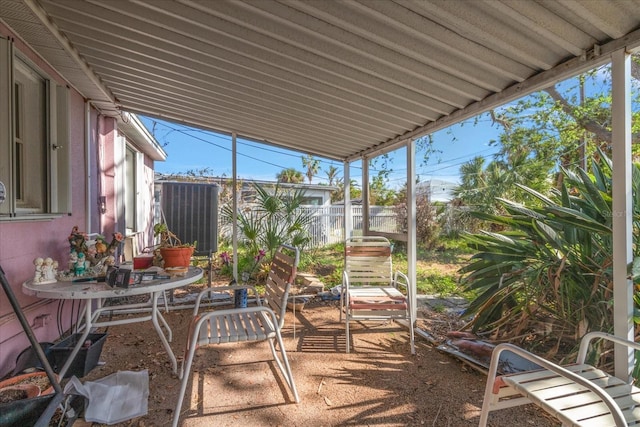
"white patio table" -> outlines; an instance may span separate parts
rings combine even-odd
[[[203,276],[203,269],[198,267],[190,267],[185,275],[142,282],[126,288],[112,287],[104,282],[90,281],[79,282],[65,281],[43,284],[35,284],[30,280],[23,283],[22,288],[23,293],[40,298],[57,299],[85,300],[84,315],[84,329],[73,350],[59,373],[60,377],[63,378],[92,329],[122,324],[141,322],[151,320],[170,359],[173,372],[177,375],[177,360],[169,344],[172,339],[172,332],[162,315],[158,307],[158,299],[165,291],[175,289],[197,281]],[[150,295],[148,302],[103,307],[104,299],[141,295]],[[107,313],[118,314],[136,314],[121,319],[100,321],[100,316]],[[163,332],[159,322],[163,324],[167,330],[168,340]]]

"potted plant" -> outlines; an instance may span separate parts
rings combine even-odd
[[[188,267],[192,256],[196,246],[197,242],[189,243],[182,243],[180,239],[172,232],[169,229],[166,223],[158,223],[154,225],[154,236],[160,239],[157,248],[164,262],[164,268],[183,267]]]
[[[0,426],[36,425],[39,417],[46,409],[54,396],[54,388],[49,379],[46,372],[40,371],[28,373],[23,373],[0,382]],[[54,373],[56,382],[60,378],[55,374]]]

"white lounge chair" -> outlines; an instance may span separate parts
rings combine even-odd
[[[383,321],[404,320],[409,323],[411,353],[415,355],[414,328],[415,320],[412,313],[411,304],[411,299],[412,290],[406,275],[399,272],[392,273],[391,246],[389,240],[383,237],[373,236],[352,237],[345,241],[345,265],[343,275],[343,282],[340,303],[340,321],[344,313],[346,334],[346,352],[350,353],[350,323],[365,321]],[[399,290],[403,287],[404,293]]]
[[[585,335],[582,339],[576,363],[562,367],[511,344],[506,343],[500,344],[493,350],[479,423],[479,427],[486,427],[490,411],[532,403],[537,405],[561,421],[563,426],[600,427],[638,425],[640,418],[640,389],[595,367],[585,363],[591,341],[599,337],[640,351],[640,344],[622,339],[602,332],[592,332]],[[505,351],[509,351],[538,365],[542,369],[500,376],[496,375],[500,361],[500,354]]]

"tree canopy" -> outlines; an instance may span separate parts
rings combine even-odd
[[[280,183],[302,183],[304,180],[304,175],[299,171],[294,168],[286,168],[279,172],[276,176],[277,181]]]
[[[563,177],[559,168],[575,169],[585,165],[587,159],[598,156],[598,149],[609,156],[611,152],[611,106],[612,102],[610,64],[547,88],[487,114],[496,125],[503,128],[498,141],[489,141],[489,144],[499,144],[499,150],[490,160],[478,156],[460,167],[461,183],[454,193],[464,204],[482,212],[494,214],[504,212],[504,206],[496,201],[500,197],[520,202],[533,201],[528,193],[521,190],[518,183],[545,194],[552,188],[559,188]],[[639,56],[635,56],[633,60],[632,99],[633,118],[632,141],[636,153],[640,136],[640,80]]]

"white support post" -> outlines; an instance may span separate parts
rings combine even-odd
[[[363,156],[362,161],[362,234],[366,237],[369,233],[370,206],[369,195],[369,158]]]
[[[238,205],[237,182],[237,136],[234,131],[232,134],[232,187],[232,236],[233,258],[233,277],[237,282],[238,278],[238,265],[237,246],[238,241],[237,232],[237,209]]]
[[[413,300],[411,301],[412,315],[416,319],[417,311],[417,236],[416,232],[417,226],[415,186],[416,181],[415,164],[415,140],[408,140],[406,147],[407,181],[407,201],[407,258],[408,264],[407,273],[411,283]]]
[[[633,313],[633,283],[628,277],[627,267],[633,260],[632,245],[633,241],[632,228],[633,223],[632,212],[632,173],[631,142],[631,108],[630,95],[631,57],[623,48],[612,53],[612,160],[614,165],[612,175],[613,181],[612,185],[613,261],[613,295],[614,335],[634,342]],[[625,346],[616,345],[614,354],[615,376],[626,381],[630,378],[634,363],[634,352]]]
[[[343,198],[344,204],[344,209],[343,213],[344,217],[344,230],[343,241],[352,236],[353,228],[353,215],[351,202],[350,195],[350,162],[346,161],[344,162],[343,171],[344,194]]]

